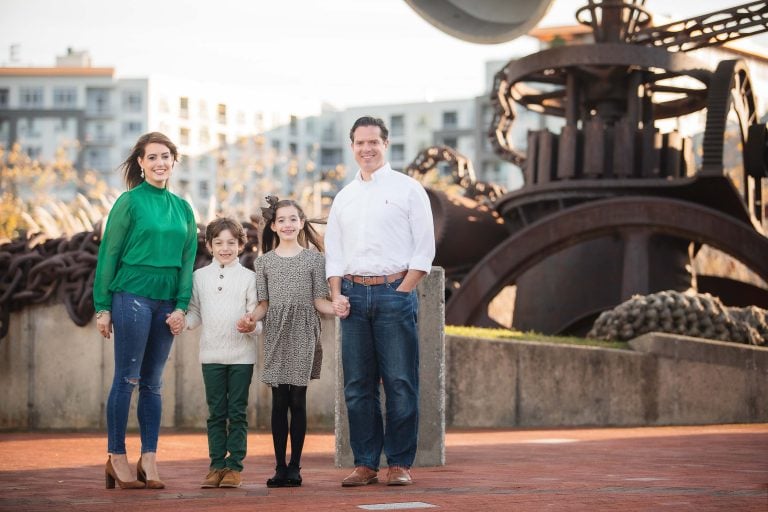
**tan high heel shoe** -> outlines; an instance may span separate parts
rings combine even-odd
[[[148,480],[142,466],[142,460],[140,456],[137,465],[137,477],[138,481],[145,483],[147,488],[152,489],[161,489],[165,488],[164,482],[160,480]]]
[[[138,480],[130,481],[121,481],[117,476],[111,462],[111,456],[110,456],[105,466],[105,483],[107,489],[114,489],[116,481],[121,489],[143,489],[146,485]]]

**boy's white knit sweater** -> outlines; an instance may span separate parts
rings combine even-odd
[[[243,267],[237,259],[226,266],[219,263],[214,259],[212,263],[195,271],[193,275],[193,291],[186,318],[188,329],[193,329],[202,323],[199,357],[201,363],[236,364],[254,364],[257,359],[256,337],[261,330],[261,322],[257,322],[257,329],[250,333],[244,334],[237,332],[236,322],[248,311],[252,311],[257,306],[257,296],[254,272]]]

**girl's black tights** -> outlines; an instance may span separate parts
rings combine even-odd
[[[276,387],[272,387],[272,404],[271,425],[274,449],[277,465],[281,466],[285,465],[287,442],[288,435],[290,429],[291,447],[291,455],[290,462],[299,466],[304,443],[307,425],[306,406],[306,395],[307,387],[282,384]],[[289,428],[288,413],[290,409],[290,426]]]

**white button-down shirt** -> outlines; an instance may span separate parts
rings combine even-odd
[[[353,180],[338,193],[332,205],[325,234],[326,274],[328,278],[347,274],[360,275],[388,275],[410,269],[429,272],[435,255],[435,243],[432,213],[428,197],[421,184],[409,176],[392,170],[389,163],[371,174],[371,180],[364,182],[359,171]]]

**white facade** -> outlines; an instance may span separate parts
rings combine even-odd
[[[215,85],[160,77],[144,78],[116,78],[114,68],[92,68],[88,56],[71,52],[59,58],[56,68],[0,68],[0,147],[7,149],[16,144],[33,160],[52,162],[60,155],[74,163],[78,170],[97,170],[108,184],[118,189],[123,189],[122,177],[116,170],[130,152],[138,137],[149,131],[162,131],[178,146],[181,157],[173,182],[178,191],[189,196],[199,209],[206,209],[215,190],[226,189],[217,200],[226,202],[236,195],[240,202],[244,199],[251,182],[255,188],[263,173],[269,177],[274,168],[262,164],[269,156],[263,149],[263,138],[256,136],[280,119],[257,108],[258,104],[241,91]]]

